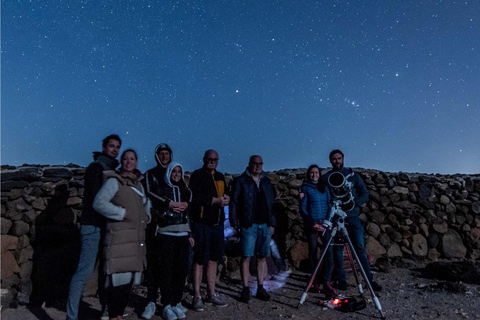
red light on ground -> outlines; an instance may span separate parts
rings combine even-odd
[[[342,301],[340,299],[336,298],[333,302],[333,304],[337,305]]]

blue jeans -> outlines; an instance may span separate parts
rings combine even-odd
[[[324,257],[322,264],[323,265],[320,272],[320,278],[318,274],[317,275],[315,283],[320,283],[320,279],[324,282],[331,282],[332,272],[333,266],[342,265],[343,261],[342,250],[336,245],[331,245],[335,243],[335,239],[333,239],[329,247],[327,248],[324,247],[323,250],[327,250]],[[312,272],[313,272],[318,262],[317,256],[318,238],[319,233],[320,233],[323,245],[325,246],[330,238],[332,230],[328,229],[324,232],[315,232],[307,235],[308,245],[309,260]],[[340,251],[340,254],[337,253]]]
[[[81,225],[81,239],[82,243],[79,263],[77,269],[70,282],[69,295],[67,303],[67,320],[77,320],[80,303],[85,284],[89,277],[94,271],[100,244],[101,230],[100,228],[92,225]]]
[[[366,252],[365,247],[364,234],[364,230],[359,216],[348,216],[345,222],[346,228],[355,250],[357,254],[361,264],[366,274],[369,281],[373,281],[373,276],[370,269],[370,265],[368,261]],[[343,269],[343,263],[339,264],[335,263],[335,271],[337,274],[339,280],[346,280],[345,273]],[[334,261],[343,261],[343,250],[339,250],[335,252],[336,257]],[[352,256],[353,260],[355,258]]]
[[[270,250],[271,232],[270,227],[268,227],[266,223],[262,224],[253,223],[250,228],[241,228],[241,244],[244,257],[253,257],[254,255],[262,257],[270,256]]]

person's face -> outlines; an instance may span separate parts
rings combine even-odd
[[[343,157],[340,153],[337,153],[333,154],[330,160],[332,167],[338,170],[343,168]]]
[[[114,139],[110,139],[106,146],[102,148],[102,152],[108,156],[114,158],[118,157],[121,145],[119,141]]]
[[[128,172],[133,172],[137,167],[137,160],[134,152],[130,152],[130,151],[124,154],[121,160],[122,167],[123,171]]]
[[[180,166],[175,166],[172,171],[171,176],[171,180],[175,182],[179,182],[182,176],[182,170]]]
[[[257,156],[252,159],[252,162],[249,163],[249,169],[251,174],[256,175],[261,174],[263,170],[263,160],[261,157]]]
[[[203,160],[204,160],[204,165],[207,169],[212,170],[216,170],[216,168],[218,164],[219,157],[217,152],[215,151],[211,151],[207,153]]]
[[[167,150],[162,150],[158,152],[158,156],[161,164],[164,166],[168,165],[171,161],[171,155],[169,151]]]
[[[309,172],[308,176],[310,180],[314,182],[318,182],[320,175],[319,169],[315,167],[314,166]]]

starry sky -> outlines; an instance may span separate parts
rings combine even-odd
[[[264,170],[305,167],[313,163],[327,168],[329,151],[338,148],[345,152],[345,165],[387,171],[438,173],[480,173],[480,165],[480,1],[359,0],[287,1],[256,0],[120,1],[1,0],[1,163],[10,165],[33,164],[88,164],[92,159],[91,151],[100,151],[103,137],[116,132],[123,140],[122,149],[135,148],[139,155],[139,167],[143,172],[155,165],[153,153],[157,143],[166,142],[174,149],[174,160],[181,162],[186,170],[194,170],[202,165],[201,159],[206,149],[215,148],[220,154],[219,171],[242,172],[252,154],[263,155]]]

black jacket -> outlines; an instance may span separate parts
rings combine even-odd
[[[83,204],[81,220],[81,225],[92,225],[103,228],[105,224],[105,218],[93,209],[93,202],[96,195],[102,186],[103,184],[103,171],[109,170],[113,170],[120,164],[117,160],[99,152],[94,152],[94,161],[90,163],[85,172],[84,179],[84,189]]]
[[[164,194],[164,189],[166,186],[164,179],[166,168],[159,164],[157,166],[145,172],[145,179],[142,180],[143,185],[147,196],[151,201],[152,206],[151,211],[152,220],[149,222],[153,225],[156,225],[158,215],[164,212],[164,208],[168,208],[170,201]]]
[[[231,226],[235,227],[239,225],[244,228],[248,228],[252,226],[253,222],[253,211],[258,188],[252,177],[246,172],[234,179],[232,193],[232,197],[229,208],[229,218]],[[266,174],[263,171],[260,178],[260,186],[263,190],[265,195],[268,208],[268,212],[269,220],[268,224],[271,228],[276,226],[276,218],[272,208],[276,197],[275,190]]]
[[[224,223],[225,217],[224,208],[217,204],[212,204],[212,198],[218,197],[217,191],[215,185],[215,180],[219,183],[223,183],[225,193],[226,191],[226,185],[224,175],[217,171],[212,175],[208,169],[202,168],[194,171],[191,176],[189,186],[193,194],[193,198],[191,208],[191,215],[193,222],[199,222],[211,226]]]

